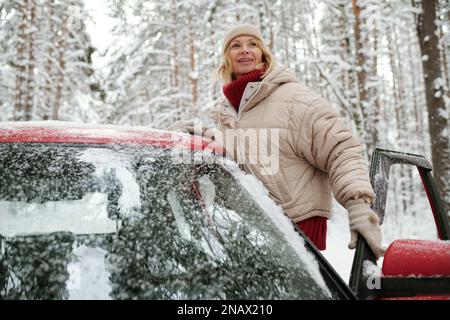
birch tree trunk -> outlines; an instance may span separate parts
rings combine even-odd
[[[379,131],[380,111],[381,107],[380,100],[380,84],[378,78],[378,49],[379,33],[378,27],[375,22],[372,30],[373,42],[373,48],[374,53],[371,65],[370,75],[373,81],[377,82],[376,86],[372,86],[372,87],[369,91],[372,103],[370,107],[374,109],[371,111],[372,116],[371,123],[369,123],[369,128],[371,128],[371,140],[374,148],[378,145],[379,141]]]
[[[47,77],[45,81],[45,93],[44,97],[45,101],[45,113],[42,119],[46,120],[50,119],[52,114],[54,98],[54,87],[52,81],[54,78],[54,63],[53,65],[54,46],[53,41],[48,41],[47,46],[48,46],[47,51],[46,71]],[[54,0],[48,0],[47,4],[49,21],[49,28],[48,26],[49,34],[49,39],[54,39],[55,31],[55,24],[53,20],[54,10]]]
[[[447,15],[441,14],[439,17],[439,23],[440,21],[439,29],[440,43],[439,47],[441,59],[441,63],[444,81],[446,85],[446,89],[445,91],[446,95],[449,95],[450,89],[450,78],[448,66],[447,50],[445,41],[444,39],[445,35],[444,28],[450,28],[450,12],[449,5],[450,5],[448,1],[442,1],[441,7],[447,8]],[[446,41],[450,44],[450,40]],[[448,34],[450,31],[447,30]]]
[[[369,121],[368,116],[367,107],[369,95],[366,89],[367,76],[366,63],[366,56],[362,50],[367,46],[367,39],[362,37],[361,31],[362,23],[360,15],[361,15],[361,9],[357,3],[358,0],[352,0],[352,8],[355,19],[354,26],[354,35],[356,54],[356,67],[357,89],[357,95],[358,101],[354,107],[361,111],[362,117],[360,125],[360,134],[366,145],[366,155],[370,157],[373,148],[373,144],[367,131],[368,127],[366,124]]]
[[[18,11],[20,14],[19,37],[19,41],[17,51],[17,58],[15,63],[16,73],[15,89],[14,100],[14,112],[13,119],[17,121],[18,120],[23,120],[24,118],[25,91],[26,73],[26,45],[28,41],[27,26],[28,28],[28,0],[24,0],[24,1],[18,4]]]
[[[288,28],[287,30],[286,23],[285,8],[284,5],[281,9],[281,25],[284,37],[283,42],[286,60],[287,64],[290,65],[289,43]],[[273,49],[271,48],[270,48],[271,50]]]
[[[172,25],[171,27],[172,31],[172,35],[173,47],[172,45],[173,56],[172,65],[173,69],[172,80],[172,84],[175,90],[175,94],[178,95],[180,88],[180,60],[178,48],[177,27],[177,11],[176,0],[172,0],[172,6],[171,10],[172,20]],[[175,98],[175,104],[178,111],[180,108],[180,102],[178,97]],[[181,111],[178,117],[181,118]]]
[[[192,99],[193,109],[195,109],[198,99],[198,90],[197,86],[198,80],[198,74],[196,64],[196,58],[195,60],[196,51],[194,37],[195,37],[193,29],[192,20],[192,13],[188,13],[188,35],[189,39],[190,57],[190,70],[189,79],[191,83],[192,95]]]
[[[340,55],[342,61],[347,61],[350,56],[350,50],[349,39],[346,26],[347,25],[346,20],[345,7],[343,3],[340,3],[338,7],[340,13],[338,27],[339,25],[339,30],[338,34],[342,35],[340,39]],[[343,84],[343,91],[346,92],[350,91],[351,86],[354,81],[353,76],[353,72],[342,72],[340,78]]]
[[[68,9],[67,4],[65,4],[61,24],[61,35],[60,33],[57,49],[58,47],[58,76],[55,95],[55,100],[53,108],[52,117],[53,120],[58,120],[60,115],[62,92],[64,87],[65,77],[65,68],[66,38],[68,35]]]
[[[36,64],[35,49],[35,44],[34,42],[36,34],[36,4],[34,0],[33,0],[28,3],[29,4],[30,26],[29,30],[27,31],[28,35],[28,50],[27,73],[26,96],[25,100],[24,111],[24,120],[28,121],[32,120],[33,109],[34,105],[33,103],[34,93],[34,87],[35,83],[34,70]]]

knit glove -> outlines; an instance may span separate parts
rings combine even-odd
[[[179,120],[174,123],[167,128],[166,130],[172,131],[176,131],[188,133],[192,135],[203,136],[207,138],[215,140],[214,139],[215,133],[215,129],[210,129],[205,127],[201,127],[197,125],[196,127],[195,122],[195,120]]]
[[[198,128],[192,125],[193,126],[185,126],[184,128],[184,132],[190,133],[192,135],[202,136],[213,140],[215,139],[215,129],[211,129],[204,127],[200,127]]]
[[[369,204],[362,199],[351,199],[346,202],[346,207],[348,211],[349,223],[351,234],[351,239],[349,245],[348,244],[349,249],[355,249],[357,241],[358,234],[361,234],[367,242],[372,251],[375,255],[377,259],[384,255],[386,249],[381,246],[381,232],[378,215],[371,209]]]
[[[178,121],[177,121],[168,127],[167,126],[166,130],[173,131],[184,132],[189,133],[186,131],[186,127],[193,127],[194,125],[194,120],[180,120]]]

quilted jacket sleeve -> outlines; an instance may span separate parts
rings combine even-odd
[[[345,124],[343,119],[336,113],[332,109],[328,102],[321,98],[317,98],[307,105],[304,105],[300,108],[296,108],[298,114],[296,114],[298,130],[296,147],[298,155],[305,158],[311,165],[324,172],[328,173],[329,179],[333,193],[337,201],[344,206],[348,199],[357,198],[363,198],[370,203],[374,202],[375,194],[370,183],[367,167],[364,162],[361,144],[351,131]]]

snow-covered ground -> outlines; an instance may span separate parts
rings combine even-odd
[[[333,204],[333,212],[328,222],[327,243],[326,250],[321,252],[344,280],[348,283],[355,250],[348,249],[348,244],[350,240],[350,233],[348,223],[347,212],[343,207],[335,203]]]

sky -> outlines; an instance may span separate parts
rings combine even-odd
[[[94,0],[96,1],[89,0],[85,0],[85,6],[91,18],[87,20],[86,24],[93,43],[99,52],[94,54],[93,59],[94,65],[102,64],[101,54],[103,54],[110,45],[113,40],[112,31],[113,26],[114,28],[114,19],[107,16],[108,9],[106,0]]]

